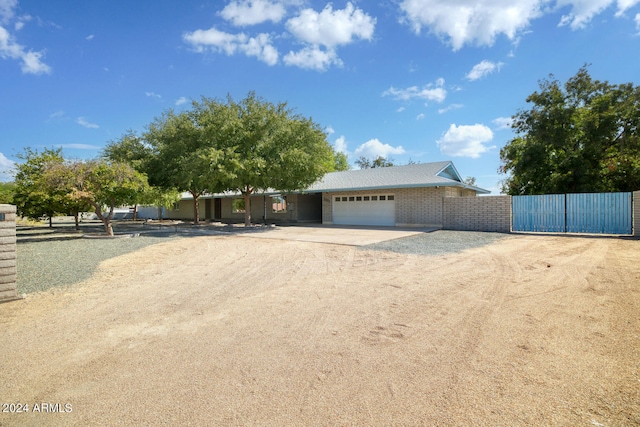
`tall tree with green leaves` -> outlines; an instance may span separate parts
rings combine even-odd
[[[177,114],[170,110],[152,122],[144,136],[152,151],[145,168],[151,184],[165,189],[169,191],[173,189],[189,192],[193,198],[194,224],[199,222],[198,204],[200,196],[206,193],[212,193],[222,191],[226,188],[226,179],[228,175],[222,165],[225,154],[224,150],[219,148],[219,141],[217,128],[220,124],[217,113],[213,115],[211,123],[207,123],[206,118],[197,112],[199,106],[190,111]],[[211,105],[212,110],[220,110]]]
[[[226,104],[204,98],[201,103],[194,103],[196,112],[201,115],[201,123],[218,123],[210,128],[216,133],[208,139],[219,141],[218,146],[223,152],[223,168],[227,173],[225,181],[226,188],[240,192],[243,196],[245,203],[245,225],[249,226],[251,222],[250,196],[257,191],[271,189],[286,192],[302,190],[316,181],[326,173],[335,169],[335,155],[322,128],[311,119],[294,113],[285,103],[271,104],[250,91],[247,97],[238,102],[228,96]]]
[[[498,171],[509,176],[503,181],[503,192],[513,195],[623,191],[632,191],[640,189],[640,88],[630,83],[618,85],[591,79],[586,66],[584,66],[563,85],[552,76],[539,83],[540,89],[529,96],[526,101],[532,104],[531,109],[519,111],[513,118],[512,128],[518,134],[500,150],[501,165]]]
[[[15,182],[0,182],[0,204],[14,204],[13,197],[15,189]]]
[[[48,164],[43,174],[43,183],[50,189],[56,189],[71,199],[89,204],[94,210],[98,218],[102,221],[106,234],[110,236],[114,235],[111,221],[113,217],[115,207],[133,203],[141,192],[149,191],[146,176],[136,171],[129,164],[96,160],[94,161],[60,162]]]

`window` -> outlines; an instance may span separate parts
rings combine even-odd
[[[377,201],[378,200],[378,196],[371,196],[371,200],[373,201]]]
[[[380,197],[379,195],[379,199],[380,201],[384,201],[386,200],[386,196],[382,195]]]
[[[370,200],[370,196],[364,196],[364,201],[369,201]]]
[[[245,211],[245,204],[244,199],[241,199],[237,198],[232,200],[232,212],[235,213],[244,213]]]
[[[341,200],[341,198],[339,197],[335,197],[335,202],[340,202]]]
[[[356,201],[362,201],[362,197],[361,196],[357,196],[356,199]]]
[[[286,209],[287,205],[286,198],[282,196],[272,196],[271,199],[272,209],[273,213],[286,213]]]
[[[389,195],[388,197],[387,195],[387,200],[392,201],[394,200],[394,195]]]
[[[350,202],[355,201],[355,197],[354,196],[350,196],[348,199]]]
[[[345,202],[347,201],[347,197],[342,197],[342,201]]]

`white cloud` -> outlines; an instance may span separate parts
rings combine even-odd
[[[94,35],[92,34],[90,35],[88,35],[85,39],[89,41],[94,39]]]
[[[493,132],[486,126],[481,124],[456,126],[455,124],[451,124],[449,129],[444,133],[437,143],[442,154],[458,157],[464,157],[477,158],[483,153],[491,149],[495,148],[495,146],[486,147],[486,143],[490,142],[493,138]]]
[[[439,109],[438,112],[439,114],[443,114],[450,111],[462,108],[464,107],[463,104],[452,104],[444,108]]]
[[[425,118],[425,114],[423,113],[421,113],[417,115],[416,120],[419,121],[423,120]]]
[[[344,9],[334,11],[330,3],[319,13],[312,9],[303,9],[297,17],[289,19],[286,24],[287,29],[300,40],[313,45],[322,45],[330,48],[351,43],[354,38],[369,40],[373,37],[376,20],[359,9],[356,9],[350,1]]]
[[[495,130],[500,130],[511,129],[511,125],[513,121],[514,120],[510,117],[498,117],[492,121],[496,126]]]
[[[391,96],[398,100],[422,99],[428,101],[434,101],[440,103],[446,99],[447,93],[446,89],[444,89],[444,79],[440,78],[435,83],[431,83],[426,85],[421,88],[414,86],[404,89],[398,89],[394,87],[390,87],[387,91],[383,92],[382,96]]]
[[[549,0],[403,0],[399,6],[406,16],[406,20],[412,27],[415,32],[419,34],[423,27],[427,27],[431,32],[447,41],[455,51],[468,44],[474,44],[482,46],[491,46],[498,35],[506,35],[511,41],[529,25],[530,21],[540,16],[542,4]]]
[[[405,107],[400,107],[395,111],[399,113],[400,113],[404,111],[405,109]]]
[[[472,69],[466,76],[467,80],[474,81],[482,78],[489,74],[493,73],[495,71],[499,71],[504,64],[501,62],[496,63],[486,60],[484,60],[479,63],[475,65]]]
[[[335,131],[331,125],[327,126],[324,130],[326,134],[327,133],[329,135],[333,134],[334,132],[335,134]]]
[[[283,59],[285,64],[291,66],[296,66],[305,69],[310,69],[318,71],[326,71],[332,64],[338,67],[342,67],[343,63],[337,56],[336,52],[333,50],[322,51],[319,47],[307,47],[297,52],[290,51]]]
[[[60,110],[53,113],[49,116],[49,119],[55,119],[64,118],[65,116],[65,112],[61,110]]]
[[[640,0],[470,0],[402,0],[399,5],[404,15],[402,20],[411,26],[417,35],[425,28],[446,42],[456,51],[467,45],[492,46],[498,36],[504,36],[516,44],[520,36],[524,34],[532,21],[546,14],[555,13],[560,10],[569,9],[569,12],[562,16],[559,25],[568,25],[574,30],[583,28],[598,14],[613,5],[617,5],[616,17],[622,16],[627,10],[640,3]]]
[[[376,158],[380,156],[387,158],[393,154],[403,154],[405,151],[402,146],[394,147],[388,144],[383,144],[377,139],[371,139],[358,147],[353,153],[358,157],[363,156],[367,158]]]
[[[153,92],[148,92],[148,91],[144,94],[148,97],[150,97],[158,99],[162,99],[162,96]]]
[[[0,26],[0,58],[7,59],[13,59],[22,61],[21,69],[24,74],[47,74],[51,72],[51,68],[40,59],[44,56],[44,51],[36,52],[29,50],[27,51],[25,47],[17,43],[8,31],[4,27]]]
[[[639,13],[635,16],[634,20],[636,24],[636,30],[637,28],[640,32],[640,13]]]
[[[559,9],[566,8],[572,8],[568,14],[562,16],[559,26],[569,25],[572,30],[584,29],[588,23],[597,15],[601,13],[615,3],[617,4],[617,11],[615,15],[617,17],[623,16],[626,11],[640,2],[640,0],[558,0],[555,6]]]
[[[78,117],[76,121],[78,124],[86,128],[92,129],[96,129],[99,128],[99,125],[92,123],[88,122],[84,117]]]
[[[341,137],[337,138],[334,144],[334,147],[337,152],[341,152],[345,154],[348,154],[347,143],[345,136],[339,136]]]
[[[17,0],[0,0],[0,23],[6,23],[10,22],[13,18],[15,14],[15,9],[18,3]]]
[[[215,52],[222,52],[230,56],[238,52],[243,53],[248,56],[253,56],[266,63],[271,66],[276,64],[278,60],[278,51],[271,43],[270,36],[265,33],[258,34],[256,37],[249,37],[243,33],[235,34],[231,34],[212,28],[206,30],[197,30],[183,35],[183,40],[192,45],[196,51],[202,53],[208,50]]]
[[[184,104],[187,103],[187,98],[185,97],[181,97],[177,99],[175,103],[176,106],[179,106]]]
[[[219,13],[225,20],[230,21],[237,26],[244,26],[253,25],[268,21],[276,23],[280,21],[284,16],[286,12],[284,5],[278,2],[274,2],[267,0],[243,0],[239,1],[232,1]]]
[[[0,152],[0,182],[7,182],[13,180],[13,174],[15,171],[15,164],[16,163],[4,156],[4,154]],[[0,9],[1,7],[1,1],[0,3]],[[1,8],[0,11],[1,14]]]

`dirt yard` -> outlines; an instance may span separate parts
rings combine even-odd
[[[0,413],[0,425],[385,425],[531,426],[538,425],[626,426],[640,424],[640,240],[573,237],[510,236],[487,246],[447,255],[427,256],[363,250],[353,246],[241,236],[208,236],[170,241],[106,261],[88,281],[65,290],[29,295],[25,300],[0,305],[0,401],[7,410],[18,410],[13,404],[29,404],[28,413]]]

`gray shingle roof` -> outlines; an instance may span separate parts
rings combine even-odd
[[[356,170],[329,173],[320,180],[304,191],[309,192],[349,191],[420,187],[443,186],[453,186],[473,189],[480,193],[489,193],[489,191],[463,184],[457,171],[450,161],[438,162]]]

